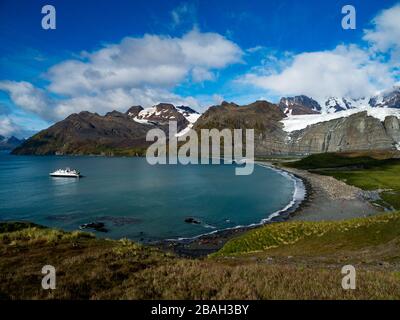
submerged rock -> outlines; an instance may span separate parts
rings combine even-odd
[[[108,232],[108,229],[105,228],[105,224],[101,222],[90,222],[92,223],[83,224],[78,227],[82,230],[87,229],[92,229],[99,232]]]
[[[194,218],[190,217],[191,218],[186,218],[185,221],[186,223],[193,224],[200,224],[202,223],[198,220]]]
[[[132,224],[137,224],[142,222],[141,219],[136,218],[132,217],[120,216],[103,216],[98,218],[100,220],[107,221],[111,222],[114,226],[122,226]]]

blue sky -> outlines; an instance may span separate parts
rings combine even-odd
[[[16,1],[0,0],[0,134],[27,136],[74,112],[85,110],[101,113],[114,109],[124,111],[132,104],[140,104],[146,107],[162,101],[189,105],[201,110],[224,99],[245,104],[261,98],[275,102],[285,95],[307,94],[319,100],[331,95],[362,97],[398,83],[400,49],[400,2],[388,0],[362,1],[277,0],[249,1],[200,0],[194,1],[149,1],[59,0],[45,1],[23,0]],[[56,9],[56,30],[42,30],[41,25],[41,7],[51,3]],[[342,7],[351,3],[356,9],[356,30],[344,30],[341,25]]]

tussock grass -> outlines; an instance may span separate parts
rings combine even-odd
[[[72,241],[84,238],[96,238],[93,234],[77,231],[71,232],[66,232],[59,230],[55,229],[51,229],[40,227],[35,226],[26,228],[12,232],[0,233],[0,243],[7,245],[15,245],[26,244],[27,241],[29,245],[30,244],[39,243],[37,242],[54,244],[62,241]]]
[[[392,213],[377,215],[372,217],[351,219],[352,220],[315,222],[299,221],[269,224],[265,226],[248,232],[227,242],[222,249],[212,255],[214,257],[237,255],[279,248],[296,245],[301,242],[302,254],[309,252],[313,254],[318,254],[322,251],[337,251],[339,244],[344,243],[347,249],[356,249],[371,245],[378,245],[400,237],[400,213]],[[309,244],[308,249],[306,244]]]
[[[400,293],[398,260],[400,242],[398,236],[400,228],[398,214],[386,214],[377,217],[343,222],[338,225],[334,223],[276,224],[250,232],[238,240],[234,257],[222,253],[231,247],[232,241],[213,258],[199,259],[184,259],[158,249],[134,243],[126,239],[117,240],[96,239],[92,235],[80,232],[66,232],[44,228],[28,226],[12,232],[0,233],[0,299],[385,299],[400,299]],[[357,290],[347,292],[341,288],[341,267],[349,261],[357,265]],[[41,268],[48,263],[56,268],[57,289],[52,291],[41,289]],[[362,263],[366,258],[365,251],[368,247],[382,254],[379,258],[385,265]],[[344,260],[337,261],[334,255],[343,249],[332,245],[336,238],[336,245],[345,242],[349,250]],[[288,254],[303,255],[312,249],[314,257],[296,261],[286,258]],[[253,241],[256,247],[261,249],[261,255],[245,253],[254,250]],[[333,256],[329,263],[320,263],[319,258]],[[262,255],[274,256],[273,261]],[[367,256],[373,260],[377,257]],[[251,242],[243,241],[251,238]]]

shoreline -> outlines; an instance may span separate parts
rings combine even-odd
[[[152,244],[164,250],[173,252],[179,256],[191,258],[200,258],[217,251],[229,240],[250,230],[261,227],[269,223],[291,221],[315,221],[338,220],[348,219],[358,217],[364,217],[382,212],[381,210],[371,204],[369,200],[367,192],[355,187],[349,185],[332,177],[319,175],[303,170],[288,168],[282,168],[266,161],[258,161],[256,164],[263,166],[282,172],[301,181],[304,188],[304,196],[301,201],[281,210],[271,214],[268,218],[262,220],[260,223],[228,229],[214,231],[210,233],[187,239],[165,240]]]
[[[275,171],[293,180],[295,189],[293,193],[293,197],[290,203],[282,209],[272,213],[266,218],[262,219],[259,223],[255,223],[245,226],[239,226],[231,228],[218,230],[196,236],[190,238],[168,239],[162,240],[155,243],[151,244],[164,250],[171,251],[183,257],[194,258],[203,257],[219,250],[229,240],[250,230],[258,228],[271,223],[287,221],[296,215],[303,207],[307,205],[313,192],[312,184],[305,178],[295,173],[291,172],[267,162],[256,161],[255,164]],[[296,193],[300,190],[303,194],[302,198],[298,200]],[[298,185],[300,181],[300,188]]]

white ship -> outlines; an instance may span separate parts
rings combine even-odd
[[[49,174],[50,176],[55,177],[64,177],[77,178],[81,177],[80,172],[74,169],[67,168],[65,169],[59,169]]]

